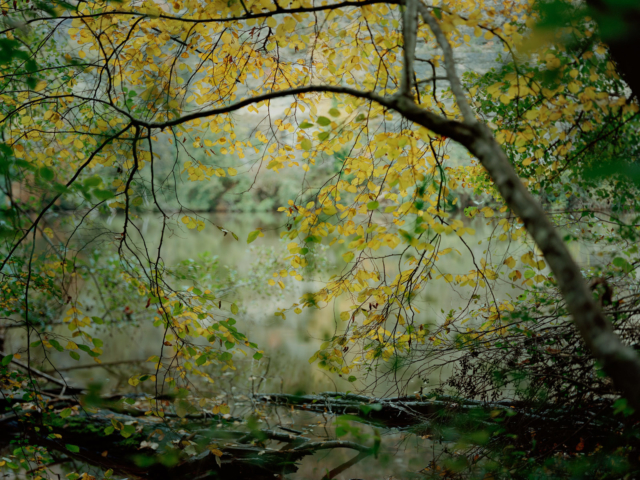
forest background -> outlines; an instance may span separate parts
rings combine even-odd
[[[391,1],[331,2],[292,1],[50,2],[3,1],[0,45],[1,205],[0,468],[11,478],[354,478],[541,478],[633,478],[640,462],[637,422],[640,405],[640,359],[638,355],[638,112],[639,70],[633,59],[640,34],[640,10],[635,0],[450,2]]]

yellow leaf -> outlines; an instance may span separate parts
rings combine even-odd
[[[491,208],[487,207],[485,207],[481,210],[484,214],[486,219],[487,218],[494,216],[494,212]]]
[[[233,168],[228,168],[227,172],[230,177],[237,175],[237,170]]]
[[[212,448],[211,446],[207,447],[209,448],[210,452],[214,455],[218,457],[222,457],[223,456],[223,452],[216,448]]]
[[[322,209],[323,213],[327,215],[333,215],[338,212],[337,211],[334,205],[330,204]]]
[[[267,25],[271,28],[275,28],[277,25],[277,20],[272,16],[267,19]]]

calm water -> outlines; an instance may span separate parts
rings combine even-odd
[[[321,288],[323,280],[344,267],[340,247],[324,249],[321,260],[326,264],[320,272],[300,283],[287,276],[285,289],[265,284],[272,268],[280,268],[280,264],[262,265],[255,263],[257,258],[268,258],[264,253],[270,250],[278,257],[286,256],[286,241],[280,241],[279,234],[285,218],[269,214],[208,215],[208,220],[236,234],[239,241],[209,224],[203,231],[174,229],[165,238],[163,258],[168,266],[208,252],[218,256],[221,264],[235,271],[244,286],[228,292],[226,297],[240,305],[240,313],[234,316],[239,330],[245,333],[266,352],[260,363],[250,359],[238,361],[238,371],[219,374],[207,395],[218,396],[235,406],[237,413],[248,412],[242,395],[252,392],[293,392],[352,391],[358,387],[335,375],[331,376],[307,361],[341,322],[336,321],[338,306],[303,311],[299,316],[289,311],[284,319],[274,315],[278,308],[288,308],[306,291]],[[151,325],[151,313],[146,312],[143,305],[132,304],[135,326],[123,321],[117,328],[104,328],[98,336],[106,343],[102,360],[107,368],[95,368],[84,355],[78,363],[65,354],[54,352],[49,356],[73,385],[86,385],[92,382],[102,382],[105,393],[126,387],[129,375],[149,370],[143,362],[135,366],[117,363],[146,359],[159,353],[163,331]],[[379,460],[366,459],[336,478],[406,478],[407,471],[415,471],[427,465],[433,445],[429,441],[397,430],[383,431],[383,450]],[[425,321],[440,322],[447,311],[467,304],[470,289],[456,289],[441,281],[433,281],[421,299],[421,314]],[[265,418],[266,422],[285,419],[285,424],[308,428],[321,438],[333,431],[333,418],[277,409]],[[300,472],[294,478],[318,477],[356,454],[350,451],[322,452],[304,460]],[[472,257],[457,236],[443,237],[441,249],[451,246],[460,250],[461,255],[453,251],[437,263],[444,273],[465,273],[474,268]],[[477,262],[487,253],[486,243],[478,244],[478,239],[490,234],[495,226],[482,219],[475,219],[468,225],[476,229],[477,236],[465,238]],[[492,243],[491,252],[494,262],[503,256],[508,245],[510,255],[517,258],[531,249],[527,244]],[[149,215],[138,222],[140,230],[149,239],[148,248],[154,249],[153,242],[159,238],[160,224],[156,217]],[[92,288],[84,285],[79,297],[91,315],[103,315]],[[25,338],[18,329],[7,332],[6,349],[14,352],[25,345]],[[246,242],[247,234],[261,226],[266,234],[249,246]],[[592,261],[591,252],[577,246],[573,250],[586,264]],[[502,287],[495,292],[499,295],[518,295],[518,290]],[[382,382],[373,393],[382,394],[389,391],[390,384]],[[372,426],[360,425],[364,434],[373,434]],[[409,393],[418,390],[421,384],[415,383],[408,388]],[[68,335],[65,325],[53,330]],[[46,362],[39,366],[44,370],[52,370]],[[126,313],[115,311],[111,315],[124,317]],[[106,220],[116,225],[120,218]],[[145,303],[140,298],[131,301]],[[85,365],[93,368],[77,368]]]

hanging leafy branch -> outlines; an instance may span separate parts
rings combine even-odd
[[[413,376],[397,378],[397,371],[418,368],[417,376],[455,363],[462,376],[448,381],[448,386],[471,397],[492,398],[507,385],[534,398],[543,391],[557,398],[621,394],[635,410],[640,404],[640,360],[629,344],[635,341],[637,240],[637,178],[633,174],[637,161],[638,106],[598,39],[596,27],[578,7],[569,7],[555,39],[543,34],[547,11],[516,0],[491,7],[461,0],[435,6],[417,0],[345,2],[317,5],[307,1],[174,2],[162,5],[148,0],[142,3],[85,2],[48,8],[5,2],[1,46],[5,54],[0,77],[3,193],[8,201],[0,216],[3,317],[25,328],[28,369],[32,350],[38,348],[54,370],[53,351],[100,361],[104,345],[93,328],[111,320],[87,313],[80,292],[91,271],[85,257],[98,245],[117,259],[108,270],[125,286],[147,321],[162,330],[162,343],[148,360],[154,373],[139,373],[128,379],[132,388],[150,382],[156,399],[146,413],[165,419],[164,394],[182,395],[202,382],[214,383],[213,370],[235,370],[234,354],[261,359],[265,351],[239,330],[237,301],[205,284],[185,286],[164,259],[165,236],[175,229],[228,231],[186,207],[178,195],[180,179],[197,183],[267,170],[301,176],[304,193],[282,205],[289,265],[278,273],[302,281],[317,245],[329,245],[338,252],[343,271],[290,307],[295,312],[338,304],[336,333],[310,359],[320,367],[373,388],[382,376],[396,376],[395,389],[403,393]],[[462,206],[468,217],[496,218],[497,242],[534,241],[522,255],[507,249],[500,261],[493,258],[494,235],[484,239],[490,252],[479,255],[472,246],[478,236],[465,219],[451,214],[465,195],[475,201]],[[499,42],[507,58],[489,73],[458,75],[455,55],[476,43]],[[606,237],[619,250],[605,269],[586,271],[573,259],[566,242],[572,238],[602,241]],[[441,281],[469,298],[466,307],[430,319],[422,311],[422,294]],[[585,389],[568,381],[549,383],[549,362],[561,354],[570,356],[555,363],[588,376],[600,367],[614,382]],[[47,332],[35,315],[42,304],[61,315],[69,335]],[[455,253],[470,259],[470,271],[444,271],[442,259]],[[149,238],[139,224],[144,212],[159,218],[160,238]],[[594,192],[598,202],[614,202],[613,213],[602,220],[593,205]],[[465,147],[470,161],[452,161],[454,145]],[[634,93],[635,85],[626,63],[616,59]],[[517,301],[500,293],[505,284],[518,289]],[[77,215],[58,216],[64,205],[71,205]],[[34,402],[42,394],[29,373]],[[246,242],[259,241],[263,231],[253,230]],[[107,213],[118,218],[112,225],[100,220]],[[613,299],[612,283],[627,300]],[[585,274],[604,279],[588,286]],[[272,279],[267,284],[284,289],[283,281]],[[603,180],[603,156],[610,168]],[[566,218],[576,227],[567,234]],[[504,380],[516,369],[521,377]]]

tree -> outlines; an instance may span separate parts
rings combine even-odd
[[[4,194],[9,202],[3,212],[3,307],[6,319],[26,329],[29,400],[41,403],[30,362],[31,348],[99,358],[104,343],[91,330],[105,319],[84,313],[77,288],[91,273],[84,251],[101,241],[117,255],[117,262],[97,264],[99,278],[119,275],[128,290],[157,310],[153,323],[164,331],[163,344],[152,360],[156,375],[134,375],[129,384],[152,381],[156,399],[167,391],[184,396],[193,377],[209,380],[212,365],[234,369],[233,353],[246,349],[258,361],[265,352],[236,328],[237,305],[206,286],[180,289],[175,270],[163,261],[162,240],[177,219],[189,229],[206,229],[204,219],[186,208],[168,210],[180,174],[195,182],[234,177],[254,163],[274,172],[299,168],[324,182],[318,189],[305,182],[300,196],[280,208],[287,217],[288,275],[301,280],[316,244],[345,245],[343,274],[331,279],[325,288],[304,296],[292,309],[324,307],[345,294],[352,304],[338,315],[344,324],[312,359],[328,371],[354,379],[357,371],[371,372],[393,358],[421,362],[434,356],[449,362],[439,346],[455,327],[458,335],[449,340],[470,356],[497,339],[475,320],[486,313],[497,336],[513,325],[522,331],[527,305],[561,305],[552,316],[555,321],[569,314],[590,353],[584,371],[596,370],[595,359],[633,409],[640,405],[640,358],[619,336],[634,339],[616,321],[636,315],[613,304],[609,282],[594,283],[595,297],[554,222],[539,200],[560,190],[592,215],[591,192],[620,205],[610,220],[621,229],[613,240],[618,246],[636,237],[636,185],[632,173],[637,166],[634,139],[637,134],[637,102],[628,98],[593,24],[572,5],[559,4],[569,12],[554,41],[531,27],[548,19],[547,10],[516,1],[479,9],[475,3],[462,1],[433,6],[414,0],[316,3],[241,2],[93,3],[55,6],[55,14],[36,5],[6,5],[5,45],[14,52],[3,66],[2,106]],[[465,275],[438,271],[438,260],[451,250],[441,248],[444,237],[455,234],[472,255],[465,237],[475,232],[450,214],[458,190],[468,188],[492,206],[466,209],[469,216],[503,214],[504,238],[529,234],[537,247],[520,258],[532,274],[522,280],[531,297],[519,303],[497,297],[491,286],[501,278],[520,280],[513,256],[496,265],[484,260]],[[440,327],[421,322],[416,299],[437,276],[459,288],[484,289],[490,305],[471,310],[472,328],[464,332],[452,312]],[[489,42],[495,35],[509,57],[498,69],[481,76],[458,75],[454,54],[481,36]],[[51,302],[63,309],[72,334],[66,347],[41,329],[36,311]],[[633,290],[637,251],[629,247],[609,265],[621,279],[619,288]],[[162,220],[160,239],[146,239],[136,222],[142,209],[153,207]],[[475,159],[468,165],[445,166],[448,145],[461,144]],[[615,41],[611,52],[633,91],[636,81]],[[115,229],[102,225],[93,214],[123,211]],[[53,217],[60,208],[72,208],[80,216]],[[164,416],[157,399],[148,409],[149,415]],[[331,156],[335,171],[317,170]],[[7,373],[7,387],[25,388]],[[601,310],[615,307],[613,323]],[[57,221],[68,222],[70,233],[64,235]],[[4,366],[18,360],[5,351]],[[247,239],[251,243],[263,234],[257,229]],[[112,427],[124,432],[123,421]]]

